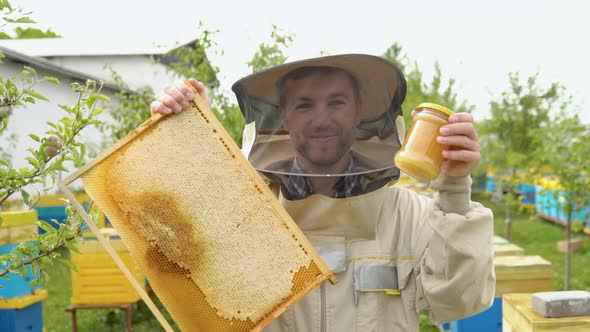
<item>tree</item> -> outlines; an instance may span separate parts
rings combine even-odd
[[[549,123],[550,115],[554,111],[564,109],[569,105],[571,99],[565,96],[563,87],[556,82],[546,88],[540,87],[538,81],[539,77],[538,73],[528,78],[522,83],[519,73],[509,73],[509,86],[506,92],[502,92],[499,100],[493,100],[490,104],[491,117],[479,124],[478,129],[482,150],[482,167],[496,170],[496,180],[499,186],[498,194],[506,207],[505,231],[504,236],[509,240],[511,229],[511,211],[521,207],[521,198],[517,190],[518,183],[532,183],[532,178],[528,171],[532,164],[531,154],[538,150],[541,143],[536,138],[539,129],[546,127]]]
[[[204,29],[197,38],[190,44],[172,50],[165,55],[173,60],[168,62],[168,68],[177,75],[185,79],[193,77],[204,83],[207,88],[210,101],[210,109],[215,115],[235,142],[240,146],[244,122],[243,117],[237,104],[233,103],[221,87],[218,78],[220,70],[218,67],[213,65],[209,59],[207,52],[211,54],[224,54],[219,48],[213,37],[218,31],[212,31]],[[198,29],[202,29],[201,23]]]
[[[566,255],[565,290],[570,289],[571,261],[571,249],[570,245],[571,231],[574,221],[581,221],[574,219],[574,213],[581,220],[588,219],[589,215],[579,215],[582,210],[590,205],[590,165],[587,158],[590,154],[590,146],[586,140],[590,135],[590,126],[582,124],[577,114],[570,114],[565,111],[561,111],[545,126],[532,131],[534,144],[537,149],[531,155],[535,169],[551,169],[551,175],[557,179],[564,193],[565,199],[563,207],[566,217]],[[554,198],[558,200],[558,192],[554,192]],[[542,176],[539,171],[536,176]]]
[[[267,43],[261,43],[258,49],[253,55],[251,60],[247,63],[252,70],[252,73],[268,68],[285,63],[287,59],[285,52],[290,46],[294,38],[293,34],[282,32],[276,25],[272,25],[271,41]]]
[[[112,145],[127,135],[150,117],[150,104],[155,98],[153,90],[147,86],[131,91],[127,87],[118,73],[111,69],[111,74],[113,78],[113,83],[121,89],[113,97],[113,103],[109,104],[106,108],[114,122],[104,122],[100,125],[100,129],[103,134],[102,149]]]
[[[54,186],[59,172],[67,171],[66,162],[73,162],[75,166],[81,166],[86,160],[86,146],[76,140],[81,131],[90,126],[96,126],[99,122],[94,118],[102,111],[97,106],[99,101],[109,101],[106,97],[100,93],[103,84],[87,80],[84,84],[75,83],[70,86],[78,98],[74,106],[60,105],[67,115],[55,121],[48,123],[49,128],[43,135],[29,134],[36,146],[28,149],[30,155],[26,157],[29,167],[14,168],[9,160],[0,157],[0,205],[18,192],[29,209],[34,206],[39,193],[34,185],[45,183],[47,178],[51,179],[51,183],[43,189],[48,189]],[[8,273],[19,274],[25,278],[27,271],[26,266],[32,265],[35,278],[30,282],[35,285],[40,282],[46,283],[45,267],[55,260],[61,261],[67,266],[72,267],[68,260],[61,259],[58,249],[65,247],[76,250],[75,245],[81,241],[83,220],[69,208],[68,212],[70,216],[57,230],[42,220],[38,225],[47,232],[41,235],[34,235],[31,240],[22,242],[8,254],[0,255],[0,277],[8,278]],[[36,85],[46,83],[61,84],[55,77],[38,77],[35,69],[25,66],[20,73],[12,77],[0,77],[0,135],[8,128],[10,115],[21,106],[39,101],[47,101],[47,98],[35,90]],[[14,9],[7,1],[0,1],[0,8],[5,24],[1,25],[2,29],[9,23],[35,23],[28,17],[29,13]]]
[[[402,47],[399,43],[394,43],[380,56],[397,64],[406,77],[407,89],[406,97],[402,106],[404,110],[404,120],[407,133],[412,123],[411,110],[421,103],[426,102],[436,103],[444,106],[456,112],[472,112],[475,107],[468,104],[466,100],[460,100],[455,88],[456,79],[450,77],[443,86],[443,73],[438,62],[434,64],[435,68],[435,73],[430,83],[424,80],[423,74],[417,63],[410,61],[408,55],[402,52]]]

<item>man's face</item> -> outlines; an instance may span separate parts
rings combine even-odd
[[[286,82],[284,99],[281,114],[285,127],[289,130],[291,140],[300,157],[305,158],[304,163],[315,168],[327,168],[342,163],[344,159],[348,160],[348,152],[356,137],[356,130],[359,120],[359,106],[349,77],[344,72],[334,72],[329,74],[312,74],[296,80],[290,80]]]

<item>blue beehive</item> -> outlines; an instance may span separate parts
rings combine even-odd
[[[31,294],[35,289],[39,288],[39,286],[33,287],[28,283],[33,280],[32,270],[30,266],[27,266],[27,273],[25,278],[15,274],[11,273],[8,274],[9,279],[0,278],[0,297],[8,298],[9,299]],[[0,245],[0,254],[5,254],[11,252],[19,243],[14,243],[16,244]]]
[[[43,316],[42,303],[41,301],[47,297],[47,290],[38,290],[33,294],[22,297],[0,302],[0,331],[5,332],[43,332]]]
[[[502,332],[502,298],[500,297],[494,299],[493,305],[487,310],[473,316],[463,319],[451,322],[450,327],[452,332],[470,332],[474,331],[481,332]]]
[[[535,203],[536,195],[536,191],[535,186],[527,184],[519,184],[517,187],[517,191],[524,196],[523,197],[522,203],[528,205],[534,205]]]
[[[42,311],[42,302],[38,302],[27,307],[20,309],[0,309],[0,330],[4,332],[42,332],[43,328]]]
[[[62,205],[60,206],[38,206],[34,207],[38,214],[38,218],[47,222],[51,224],[55,229],[59,228],[59,223],[61,223],[67,218],[67,214],[65,212],[66,205]],[[39,228],[39,233],[41,234],[45,233],[45,229]],[[57,222],[53,221],[51,220],[56,220]]]
[[[486,182],[486,191],[490,193],[494,193],[496,190],[496,186],[494,178],[490,176],[488,176]]]
[[[540,186],[535,186],[535,206],[536,212],[541,214],[545,214],[544,207],[545,209],[546,199],[545,190]]]

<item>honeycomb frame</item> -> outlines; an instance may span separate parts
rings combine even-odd
[[[186,110],[173,116],[154,115],[135,130],[58,184],[135,288],[165,329],[172,332],[171,327],[91,220],[68,186],[78,179],[82,180],[86,192],[104,212],[129,249],[131,255],[148,279],[152,288],[179,327],[184,331],[259,331],[314,288],[326,280],[336,283],[336,278],[266,184],[200,97],[196,95]]]

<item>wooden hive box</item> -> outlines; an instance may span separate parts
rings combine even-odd
[[[197,94],[189,109],[172,116],[156,115],[59,184],[109,253],[117,259],[117,254],[96,229],[68,186],[80,179],[86,192],[104,212],[125,243],[133,259],[148,279],[152,288],[182,331],[259,331],[294,303],[325,280],[337,282],[333,274],[263,180]],[[173,330],[144,291],[137,286],[132,275],[119,259],[119,265],[153,313],[167,331]]]
[[[503,318],[502,328],[503,332],[548,332],[552,331],[567,332],[590,332],[590,316],[569,317],[555,318],[546,318],[536,313],[532,309],[532,294],[507,294],[503,296],[502,316]]]
[[[140,297],[114,260],[96,238],[89,238],[77,248],[79,252],[70,251],[70,259],[79,271],[71,271],[72,291],[71,304],[100,304],[133,303],[139,301]],[[134,263],[128,250],[121,239],[116,236],[116,232],[108,228],[99,229],[109,240],[110,245],[117,251],[121,259],[129,269],[137,282],[145,288],[144,277],[138,266]]]
[[[552,264],[548,261],[539,256],[527,255],[518,255],[514,256],[498,256],[494,257],[494,261],[496,277],[496,293],[495,297],[500,297],[504,294],[511,293],[532,293],[544,291],[550,291],[553,289]]]

